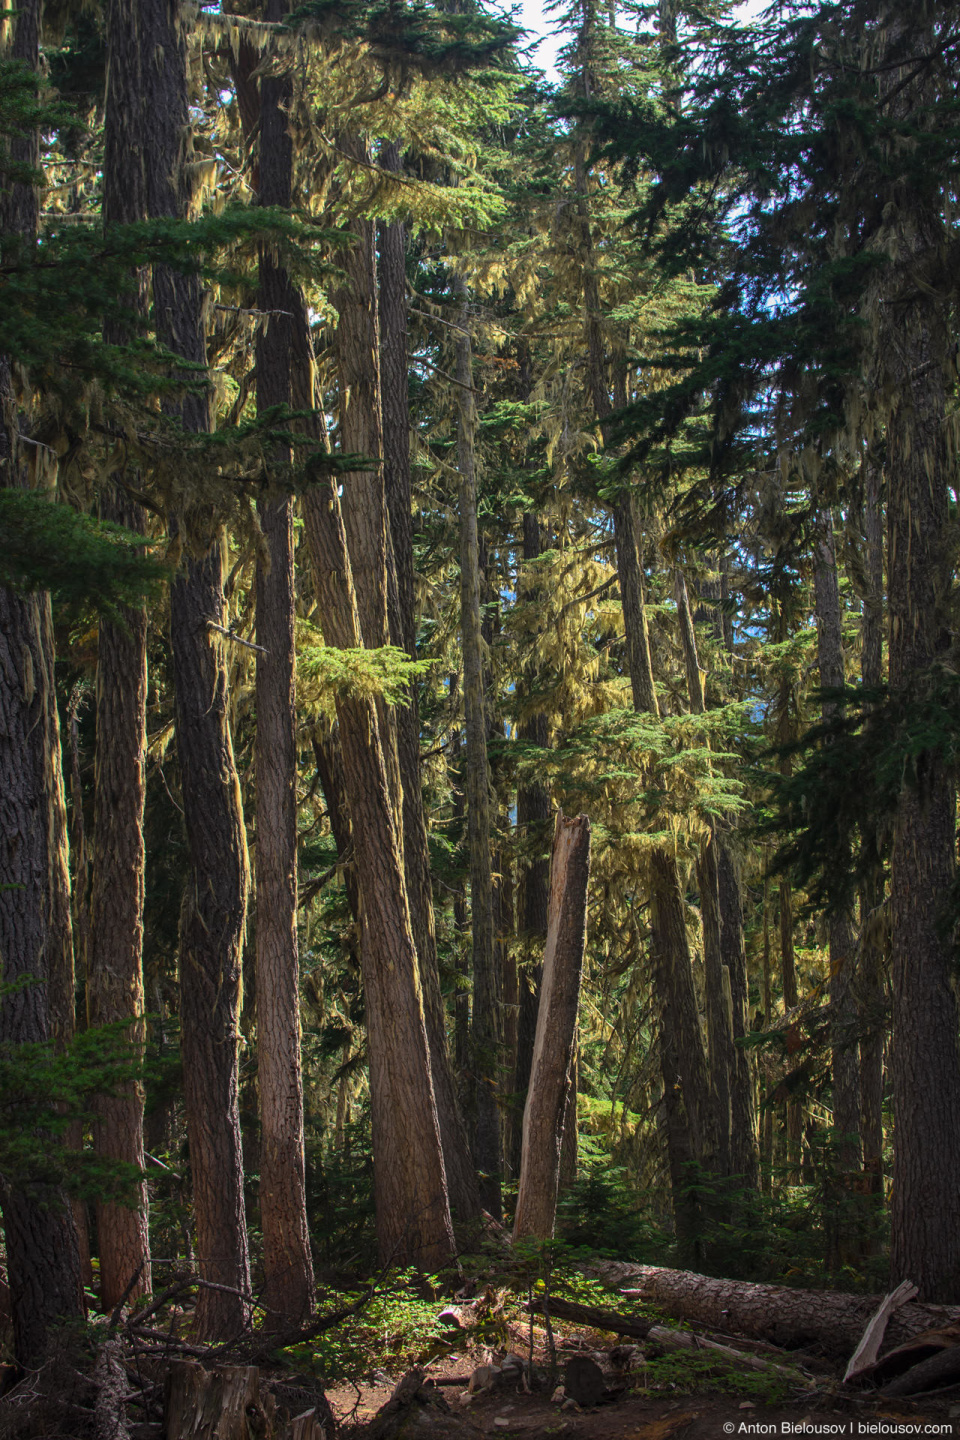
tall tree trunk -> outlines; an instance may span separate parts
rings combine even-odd
[[[919,784],[905,784],[894,826],[890,898],[892,923],[894,1162],[891,1252],[892,1279],[912,1279],[925,1300],[960,1300],[960,1023],[954,981],[954,941],[943,932],[942,910],[955,882],[955,786],[944,762],[930,753],[919,762]],[[892,288],[885,297],[891,330],[885,335],[886,372],[894,399],[887,423],[889,490],[888,515],[889,663],[892,694],[908,697],[921,693],[952,644],[945,611],[951,576],[947,541],[948,497],[947,409],[943,362],[950,346],[941,302],[916,285],[912,263],[919,249],[938,245],[941,227],[921,215],[903,227],[897,280],[905,295]]]
[[[399,844],[374,703],[340,695],[337,708],[362,907],[362,961],[369,1057],[377,1230],[381,1259],[386,1263],[412,1263],[432,1271],[451,1261],[454,1245],[417,964]],[[347,543],[336,490],[329,475],[317,476],[304,498],[307,539],[315,571],[318,605],[325,643],[342,649],[357,648],[360,636]]]
[[[69,877],[64,895],[65,819],[53,665],[50,595],[22,595],[0,588],[0,951],[5,985],[30,976],[37,982],[0,1000],[0,1045],[9,1046],[50,1041],[73,1019],[72,946],[66,975],[66,943],[69,937]],[[24,1367],[41,1361],[53,1324],[82,1317],[83,1305],[78,1238],[73,1215],[61,1192],[48,1185],[40,1195],[3,1184],[0,1189],[13,1320],[15,1359]],[[16,441],[19,427],[9,364],[0,358],[0,397],[7,420],[0,429],[0,485],[19,488],[26,483],[26,469]],[[0,202],[0,228],[30,238],[37,232],[37,197],[32,185],[12,184]],[[10,57],[38,69],[40,0],[25,0],[18,10]],[[10,140],[11,160],[38,167],[39,136],[32,132]]]
[[[171,640],[175,697],[175,720],[191,871],[184,897],[180,931],[181,1053],[198,1248],[203,1277],[237,1292],[250,1291],[238,1095],[238,1028],[248,880],[248,862],[240,792],[229,725],[226,662],[219,630],[227,619],[223,588],[224,538],[218,515],[197,502],[170,519],[184,546],[183,567],[171,586]],[[152,0],[141,8],[141,46],[144,105],[151,122],[145,128],[147,200],[150,217],[183,217],[187,210],[185,167],[189,139],[184,22],[179,3]],[[158,337],[177,355],[198,366],[207,363],[198,280],[157,265],[152,276]],[[237,1293],[202,1289],[196,1306],[196,1333],[207,1340],[236,1334],[247,1319],[247,1304]],[[185,430],[201,433],[211,428],[208,399],[196,394],[185,396],[178,411]]]
[[[651,896],[651,947],[655,986],[662,1007],[659,1037],[668,1155],[678,1240],[683,1250],[695,1252],[700,1227],[699,1204],[691,1184],[691,1167],[716,1164],[716,1120],[706,1114],[711,1105],[707,1062],[695,996],[676,855],[664,849],[651,854],[648,872]],[[613,508],[614,536],[625,626],[630,625],[626,648],[635,710],[659,716],[648,640],[636,517],[631,496],[627,492]],[[587,388],[605,444],[610,442],[612,406],[606,376],[607,367],[590,223],[585,151],[579,146],[575,156],[576,186],[585,255],[584,277],[584,334],[587,356]],[[619,382],[625,399],[625,382],[622,373]],[[583,86],[590,93],[586,71]]]
[[[529,1080],[536,1029],[542,966],[540,955],[547,928],[549,861],[546,851],[548,838],[547,829],[552,810],[549,792],[535,778],[517,785],[517,827],[521,848],[519,876],[518,923],[524,960],[518,970],[518,1005],[516,1059],[512,1089],[516,1097],[515,1115],[520,1123],[514,1123],[511,1162],[514,1173],[519,1175],[523,1112]],[[521,722],[518,728],[519,739],[526,744],[546,749],[548,741],[547,716],[538,713]],[[538,515],[526,511],[523,522],[523,558],[526,563],[537,559],[541,552],[541,528]],[[524,597],[532,606],[539,603],[540,587],[526,582],[524,586]]]
[[[257,662],[256,667],[256,961],[258,1082],[261,1126],[260,1205],[266,1304],[272,1312],[270,1324],[299,1324],[313,1310],[313,1271],[306,1210],[303,1102],[300,1047],[299,972],[297,921],[297,777],[293,504],[289,496],[267,495],[258,500],[258,512],[269,559],[258,558],[256,589]],[[291,403],[290,361],[293,319],[285,312],[289,283],[277,254],[264,248],[259,263],[259,307],[266,312],[278,311],[257,337],[257,404],[259,412]],[[265,75],[260,80],[259,203],[288,209],[291,203],[293,152],[286,111],[293,91],[291,79]],[[287,0],[269,0],[264,18],[281,22],[288,10]],[[280,465],[290,464],[289,451],[275,456]]]
[[[723,962],[717,834],[712,825],[709,839],[702,847],[697,863],[703,934],[705,990],[710,1081],[714,1094],[716,1113],[717,1160],[722,1176],[731,1175],[732,1088],[736,1065],[733,1037],[732,996],[730,973]],[[705,712],[705,689],[699,661],[694,626],[685,579],[678,566],[674,572],[674,588],[691,712],[701,714]]]
[[[731,831],[725,827],[717,826],[717,853],[721,932],[721,955],[729,978],[732,1015],[733,1061],[734,1068],[731,1080],[731,1165],[733,1174],[742,1178],[744,1185],[754,1188],[758,1181],[758,1155],[753,1071],[749,1051],[741,1044],[748,1032],[748,978],[744,938],[741,890],[737,864],[732,847]]]
[[[839,1144],[837,1157],[842,1170],[849,1171],[859,1168],[860,1086],[856,1007],[853,990],[853,973],[856,945],[852,918],[848,911],[840,911],[829,918],[829,990],[832,1014],[831,1030],[833,1099],[833,1128]],[[842,638],[842,624],[832,515],[827,511],[820,519],[814,541],[814,577],[820,685],[823,689],[843,687],[845,677]],[[837,701],[823,701],[822,713],[825,723],[838,712]]]
[[[120,620],[100,622],[97,666],[94,855],[87,985],[90,1024],[130,1021],[130,1040],[144,1044],[143,919],[145,872],[144,815],[147,669],[145,608],[126,608]],[[146,213],[142,133],[139,7],[130,0],[111,0],[108,16],[108,50],[103,211],[104,227],[141,221]],[[139,1269],[131,1297],[151,1291],[147,1185],[141,1181],[136,1208],[97,1202],[101,1306],[112,1311]],[[142,1085],[131,1083],[113,1095],[97,1097],[94,1147],[104,1157],[144,1168]],[[101,502],[101,516],[142,534],[146,526],[143,508],[126,494],[121,482],[110,481]],[[119,344],[134,334],[136,314],[129,327],[106,336]],[[138,293],[131,307],[142,312],[144,295]]]
[[[417,683],[411,683],[406,704],[398,708],[396,720],[403,807],[403,839],[405,874],[420,973],[436,1103],[451,1206],[457,1221],[475,1220],[480,1212],[479,1187],[454,1081],[446,1037],[446,1015],[440,986],[426,822],[421,785],[419,702]],[[417,656],[410,458],[406,283],[406,228],[400,221],[379,228],[380,348],[385,490],[397,592],[397,623],[391,640],[415,660]],[[389,170],[400,171],[398,145],[390,144],[381,155],[381,164]]]
[[[340,260],[347,282],[332,296],[339,316],[334,337],[338,376],[339,408],[338,442],[341,453],[363,456],[368,467],[343,475],[342,514],[350,557],[362,646],[373,649],[390,644],[388,592],[391,552],[385,485],[380,365],[380,339],[376,255],[376,225],[370,220],[354,220],[350,225],[351,242]],[[378,697],[376,708],[391,801],[397,816],[397,836],[403,852],[402,793],[398,756],[396,711]],[[368,163],[367,145],[359,137],[348,134],[340,137],[341,151],[362,163]]]
[[[799,1000],[795,960],[793,900],[791,882],[786,876],[779,881],[779,919],[782,998],[785,1011],[789,1012],[797,1006]],[[799,1167],[801,1162],[803,1109],[798,1100],[788,1100],[786,1104],[786,1139],[787,1161],[791,1168],[788,1177],[788,1184],[799,1184]]]
[[[501,1061],[501,998],[494,938],[490,784],[484,707],[475,442],[476,411],[474,402],[472,353],[466,285],[457,279],[453,286],[460,303],[456,348],[457,416],[457,445],[459,476],[461,599],[461,637],[463,661],[464,723],[466,747],[465,770],[470,867],[473,976],[473,1063],[476,1080],[474,1157],[481,1177],[481,1194],[485,1207],[496,1217],[500,1217],[502,1152],[499,1105],[499,1072]]]
[[[549,913],[539,1013],[530,1086],[524,1112],[522,1157],[513,1235],[515,1240],[523,1238],[550,1239],[554,1231],[564,1124],[575,1057],[577,1019],[586,933],[586,910],[590,855],[590,823],[585,815],[570,820],[558,815],[551,863]]]
[[[0,1045],[38,1044],[55,1038],[56,993],[63,983],[50,969],[56,928],[54,892],[56,862],[53,817],[59,751],[52,750],[45,714],[52,697],[53,675],[41,634],[49,619],[49,595],[21,596],[0,588],[0,954],[3,958],[3,983],[10,984],[29,976],[37,982],[0,1000]],[[77,1319],[83,1313],[79,1247],[75,1219],[62,1194],[48,1185],[27,1193],[6,1184],[0,1189],[14,1330],[14,1354],[21,1365],[34,1365],[42,1356],[51,1326],[61,1319]],[[18,461],[7,429],[2,434],[4,483],[14,479]]]
[[[703,1044],[676,857],[660,847],[650,853],[651,951],[654,993],[660,1005],[659,1043],[665,1102],[668,1159],[673,1197],[678,1248],[685,1261],[693,1263],[702,1255],[703,1203],[696,1186],[697,1170],[713,1168],[716,1155],[715,1110]]]
[[[765,874],[763,893],[762,984],[763,989],[764,1027],[768,1029],[772,1026],[773,1009],[771,965],[769,880]],[[761,1152],[763,1171],[762,1181],[764,1193],[772,1194],[772,1169],[774,1154],[773,1111],[771,1104],[766,1102],[763,1108]]]
[[[883,863],[876,862],[860,893],[860,959],[857,993],[861,1030],[860,1048],[861,1130],[864,1168],[875,1194],[882,1194],[883,1158],[883,1129],[884,1055],[886,1028],[884,928],[879,919],[884,897]],[[882,681],[883,576],[883,524],[880,465],[869,455],[865,463],[864,528],[867,593],[863,605],[861,674],[864,685],[875,689]]]

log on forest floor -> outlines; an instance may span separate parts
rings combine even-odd
[[[699,1323],[709,1328],[766,1340],[786,1348],[815,1345],[829,1357],[847,1359],[852,1355],[883,1298],[752,1283],[704,1276],[691,1272],[612,1261],[596,1263],[584,1270],[612,1286],[677,1318]],[[960,1307],[910,1302],[892,1314],[887,1332],[890,1345],[900,1345],[923,1331],[960,1322]]]
[[[559,1319],[569,1319],[599,1329],[646,1340],[666,1351],[689,1350],[706,1350],[734,1365],[768,1373],[802,1388],[809,1388],[816,1383],[794,1366],[785,1365],[739,1350],[713,1339],[664,1326],[642,1317],[624,1317],[616,1313],[561,1300],[551,1297],[549,1303],[550,1314]],[[543,1313],[543,1301],[533,1301],[524,1306],[528,1312]]]

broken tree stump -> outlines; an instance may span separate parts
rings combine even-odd
[[[195,1360],[179,1360],[172,1363],[167,1376],[163,1434],[165,1440],[249,1440],[252,1434],[260,1440],[326,1440],[326,1431],[314,1408],[288,1420],[286,1411],[279,1411],[274,1398],[266,1386],[261,1389],[259,1369],[254,1366],[226,1366],[208,1371]]]

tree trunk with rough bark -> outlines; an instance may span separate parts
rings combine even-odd
[[[88,1017],[92,1025],[129,1020],[131,1042],[144,1044],[143,917],[145,874],[144,815],[147,689],[146,610],[126,607],[119,621],[100,620],[97,665],[94,848],[87,978]],[[112,0],[108,11],[103,218],[105,227],[143,220],[146,214],[142,127],[139,7],[130,0]],[[139,1269],[131,1299],[151,1289],[147,1188],[141,1181],[136,1207],[97,1202],[101,1307],[112,1311]],[[96,1098],[95,1150],[106,1157],[144,1168],[142,1085],[131,1083],[117,1093]],[[111,480],[101,502],[101,517],[143,534],[146,520],[142,506],[127,494],[121,481]],[[105,338],[119,344],[135,333],[133,322],[126,332],[118,328]],[[142,311],[145,296],[140,283],[130,308]]]
[[[337,710],[362,909],[362,962],[369,1055],[377,1235],[383,1263],[410,1263],[434,1271],[452,1260],[454,1245],[417,964],[399,844],[374,702],[340,695]],[[361,640],[345,532],[334,484],[328,475],[318,476],[303,499],[307,538],[315,574],[318,606],[325,642],[338,648],[356,648]]]
[[[737,1333],[783,1346],[796,1347],[812,1343],[837,1358],[850,1358],[883,1297],[811,1290],[717,1279],[692,1272],[610,1261],[592,1267],[607,1282],[679,1319],[692,1321],[726,1333]],[[885,1343],[892,1349],[925,1330],[960,1322],[960,1308],[910,1302],[897,1310],[890,1319]]]
[[[956,807],[954,782],[943,761],[929,754],[919,761],[919,784],[904,784],[894,828],[890,896],[892,930],[894,1159],[891,1253],[891,1281],[913,1280],[926,1300],[960,1300],[960,1023],[954,979],[954,941],[943,932],[942,910],[956,874]],[[934,667],[944,662],[952,645],[945,608],[951,577],[947,543],[948,507],[947,400],[942,362],[950,347],[940,302],[915,285],[911,264],[919,245],[933,246],[940,229],[926,235],[922,224],[903,233],[904,258],[898,278],[907,296],[887,294],[887,313],[897,318],[885,348],[887,372],[896,398],[887,423],[889,488],[888,519],[889,666],[892,693],[908,696],[922,692]]]
[[[313,1310],[313,1272],[306,1208],[303,1102],[300,1045],[297,850],[297,774],[293,503],[289,496],[268,494],[258,499],[258,513],[269,558],[259,555],[256,582],[256,712],[256,962],[258,1083],[260,1114],[260,1216],[263,1239],[264,1297],[271,1325],[300,1324]],[[293,319],[285,313],[289,283],[279,255],[264,248],[259,260],[259,308],[275,314],[257,340],[257,405],[260,412],[291,403],[290,359]],[[291,78],[263,75],[260,82],[259,202],[287,209],[291,205],[293,153],[286,108],[292,96]],[[264,17],[270,22],[282,21],[288,9],[287,0],[269,0]],[[280,466],[290,463],[289,450],[273,457]]]
[[[453,1076],[446,1036],[446,1015],[440,986],[426,822],[421,782],[418,686],[410,684],[406,705],[399,706],[396,716],[400,774],[403,798],[403,843],[406,880],[423,994],[434,1089],[452,1211],[459,1222],[475,1220],[480,1214],[479,1186]],[[406,227],[400,222],[379,226],[380,355],[385,489],[397,595],[397,613],[392,642],[417,659],[410,455],[406,282]],[[399,172],[401,156],[395,143],[381,153],[381,165]]]
[[[516,1098],[511,1161],[514,1174],[519,1174],[522,1136],[522,1116],[528,1087],[536,1029],[542,968],[541,949],[546,937],[549,875],[548,830],[552,809],[549,791],[533,777],[517,786],[517,829],[521,847],[519,869],[518,924],[523,962],[518,968],[518,1004],[516,1058],[512,1089]],[[520,740],[529,745],[546,749],[549,735],[547,717],[538,712],[520,723],[518,730]],[[523,558],[526,563],[537,559],[542,549],[540,520],[534,512],[525,512],[523,524]],[[524,596],[532,606],[539,602],[539,587],[528,582],[524,586]]]
[[[730,975],[723,958],[717,830],[712,825],[709,838],[703,845],[697,861],[697,871],[701,902],[709,1072],[714,1097],[717,1147],[717,1162],[721,1176],[732,1174],[732,1090],[736,1066],[733,1036],[732,993]],[[692,713],[703,714],[706,708],[703,674],[699,662],[696,638],[686,582],[678,566],[674,571],[674,589],[686,674],[689,703]]]
[[[880,920],[885,887],[882,863],[875,863],[869,879],[865,881],[860,893],[860,960],[856,995],[861,1027],[860,1052],[860,1131],[862,1139],[864,1172],[870,1177],[874,1193],[882,1194],[884,1061],[886,1033],[885,930]],[[881,493],[882,472],[879,463],[868,455],[865,464],[864,531],[867,590],[863,605],[861,675],[864,686],[877,687],[882,682],[883,580],[883,517]]]
[[[564,1122],[574,1066],[578,1009],[586,934],[586,908],[590,858],[590,822],[585,815],[570,820],[558,815],[551,861],[547,938],[531,1079],[524,1114],[521,1162],[513,1238],[551,1239],[554,1231]]]
[[[170,519],[185,549],[181,569],[171,587],[171,641],[175,697],[175,723],[191,869],[181,915],[179,960],[183,1078],[200,1268],[204,1278],[245,1293],[250,1290],[238,1097],[238,1031],[248,878],[248,862],[240,792],[229,725],[226,663],[218,626],[225,628],[224,539],[219,518],[207,504],[191,503]],[[141,9],[141,45],[144,104],[151,123],[145,127],[147,202],[151,217],[185,216],[187,207],[185,167],[189,137],[184,26],[180,5],[153,0]],[[198,280],[157,265],[152,276],[158,337],[177,355],[199,366],[207,363]],[[205,1339],[224,1338],[239,1331],[247,1320],[247,1305],[238,1295],[203,1288],[196,1304],[196,1334]],[[200,433],[211,428],[207,397],[195,394],[184,397],[177,411],[185,430]]]
[[[0,1000],[0,1044],[10,1047],[67,1038],[73,1029],[72,940],[69,922],[69,876],[64,874],[66,830],[53,663],[51,607],[49,594],[22,595],[0,588],[0,956],[5,984],[30,976],[37,982]],[[83,1314],[79,1245],[74,1217],[62,1193],[49,1186],[28,1193],[5,1184],[0,1188],[13,1324],[14,1356],[22,1366],[35,1366],[43,1357],[52,1327],[60,1320],[78,1320]],[[0,203],[0,224],[4,232],[30,237],[37,232],[37,198],[32,185],[11,185]],[[37,70],[39,62],[39,0],[26,0],[18,8],[10,56]],[[0,485],[19,488],[26,483],[26,465],[17,443],[18,418],[0,427]],[[38,166],[39,136],[32,132],[9,142],[12,161]],[[8,360],[0,358],[0,395],[4,415],[17,416]],[[65,963],[69,939],[69,975]]]
[[[695,1185],[697,1171],[715,1168],[717,1149],[715,1109],[702,1035],[676,857],[659,847],[651,852],[649,863],[651,906],[651,952],[654,993],[660,1005],[659,1038],[666,1118],[668,1161],[672,1186],[678,1246],[682,1254],[693,1259],[700,1253],[703,1224],[702,1200]]]
[[[499,1104],[499,1076],[502,1043],[501,998],[494,936],[490,784],[484,702],[475,441],[476,416],[468,299],[465,285],[459,279],[453,286],[460,303],[456,348],[457,414],[457,446],[459,477],[461,600],[466,790],[470,869],[473,988],[472,1041],[475,1082],[475,1114],[474,1157],[481,1181],[481,1195],[485,1208],[496,1217],[500,1217],[502,1150]]]
[[[833,1015],[831,1026],[833,1101],[833,1127],[838,1143],[837,1159],[842,1170],[849,1171],[860,1168],[860,1095],[859,1054],[853,972],[857,945],[851,914],[842,910],[829,918],[829,994]],[[832,515],[827,511],[820,519],[814,541],[814,578],[820,686],[824,689],[842,688],[845,678],[842,636],[842,624]],[[821,709],[824,723],[837,714],[838,702],[825,700]]]

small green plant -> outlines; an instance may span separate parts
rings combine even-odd
[[[298,1372],[310,1374],[327,1382],[364,1376],[379,1368],[400,1371],[421,1360],[425,1352],[442,1353],[449,1348],[449,1331],[437,1320],[443,1305],[438,1301],[423,1298],[423,1278],[412,1271],[395,1273],[386,1280],[384,1286],[359,1313],[307,1343],[284,1350],[283,1356]],[[338,1293],[330,1309],[340,1309],[359,1299],[362,1291],[351,1294]]]

